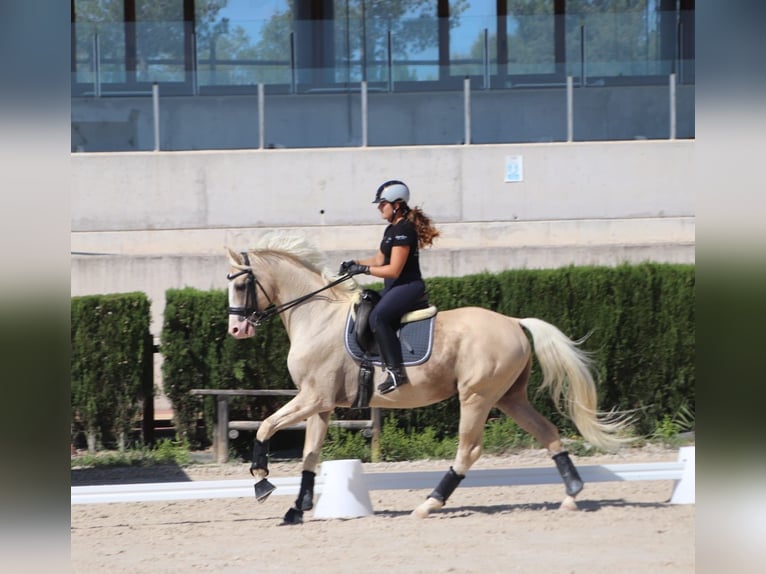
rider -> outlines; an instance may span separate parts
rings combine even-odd
[[[384,232],[379,250],[375,256],[357,261],[346,261],[341,264],[340,272],[354,274],[365,273],[384,279],[384,288],[381,292],[381,298],[370,315],[370,325],[378,345],[388,378],[377,388],[384,395],[409,381],[404,367],[401,348],[396,335],[402,315],[414,309],[424,296],[425,288],[419,264],[419,248],[430,246],[439,232],[432,224],[430,218],[419,208],[409,208],[410,191],[406,184],[397,180],[391,180],[382,184],[377,190],[373,203],[377,204],[382,218],[389,222]]]

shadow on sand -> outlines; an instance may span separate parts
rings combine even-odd
[[[471,514],[496,515],[528,511],[558,511],[562,502],[542,502],[534,503],[511,504],[484,506],[466,506],[448,507],[434,512],[431,516],[462,517]],[[630,502],[623,499],[604,499],[600,500],[578,500],[577,504],[580,512],[596,512],[609,507],[630,508],[664,508],[668,504],[653,502]],[[394,517],[409,515],[411,511],[384,511],[375,511],[375,516]]]
[[[111,467],[75,468],[71,470],[71,486],[85,486],[119,484],[157,483],[168,482],[186,482],[191,480],[182,467],[172,464],[141,466]]]

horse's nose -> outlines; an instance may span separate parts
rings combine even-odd
[[[230,321],[228,328],[228,331],[231,336],[238,339],[246,338],[252,335],[252,331],[249,327],[249,323],[232,318]]]

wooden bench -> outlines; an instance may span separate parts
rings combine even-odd
[[[262,425],[262,421],[229,420],[228,407],[229,398],[236,396],[262,397],[267,396],[294,396],[298,393],[298,389],[191,389],[190,394],[196,396],[215,396],[217,403],[217,419],[214,424],[213,443],[214,454],[217,462],[223,463],[228,461],[229,441],[229,431],[256,430]],[[367,420],[331,420],[330,424],[341,428],[352,429],[372,429],[373,459],[377,458],[380,433],[380,413],[378,408],[371,408],[371,418]],[[294,430],[305,430],[306,424],[305,421],[284,428]],[[235,434],[232,438],[236,438]]]

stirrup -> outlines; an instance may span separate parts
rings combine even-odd
[[[386,368],[387,377],[386,380],[378,386],[378,391],[382,394],[388,394],[400,386],[409,382],[408,378],[404,370],[402,367],[395,369]]]

